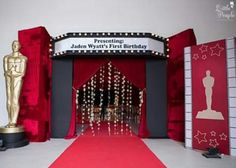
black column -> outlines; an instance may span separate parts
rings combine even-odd
[[[167,74],[166,70],[167,62],[166,60],[147,60],[146,63],[146,80],[147,98],[146,103],[147,107],[147,126],[150,133],[150,138],[166,138],[167,136],[167,83]]]
[[[54,138],[64,138],[67,134],[67,132],[69,128],[72,109],[72,91],[73,59],[54,59],[53,62],[52,83],[52,102],[51,131],[52,135],[50,135]]]

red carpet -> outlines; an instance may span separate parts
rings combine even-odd
[[[114,135],[108,136],[104,130],[98,135],[92,136],[90,128],[85,133],[85,134],[77,138],[54,162],[49,168],[165,168],[165,166],[148,148],[141,139],[134,135],[133,136],[127,135]]]

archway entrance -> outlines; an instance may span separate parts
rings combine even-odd
[[[87,101],[86,96],[90,96],[87,103],[79,102],[83,106],[81,114],[88,115],[88,120],[92,126],[94,122],[99,122],[102,118],[115,121],[121,120],[122,111],[132,111],[133,106],[132,101],[127,106],[125,101],[122,105],[120,91],[118,95],[115,95],[115,90],[111,88],[103,93],[111,96],[109,102],[104,107],[100,107],[100,103],[96,104],[96,94],[101,93],[94,89],[93,92],[95,99],[91,101],[91,81],[88,88],[86,83],[93,78],[93,84],[98,81],[94,76],[102,66],[111,60],[111,64],[119,70],[120,74],[124,75],[132,88],[132,94],[133,94],[133,88],[137,88],[138,97],[141,90],[143,93],[143,103],[141,107],[141,113],[138,120],[140,122],[138,132],[139,137],[167,137],[167,90],[166,86],[167,66],[167,44],[165,38],[149,33],[68,33],[64,35],[54,38],[52,59],[53,57],[53,70],[52,79],[53,83],[52,94],[52,137],[63,137],[70,138],[76,136],[76,118],[76,113],[79,108],[76,109],[76,100],[77,91],[83,93],[82,87],[85,86],[85,101]],[[100,113],[105,117],[95,120],[95,109]],[[131,95],[124,95],[129,103],[131,98],[133,101],[137,96]],[[110,77],[110,83],[114,83],[117,79]],[[119,80],[123,77],[118,75]],[[90,95],[86,93],[90,90]],[[126,112],[128,117],[130,112]],[[111,99],[113,95],[113,101]],[[114,111],[109,113],[108,111]],[[82,115],[81,120],[82,123]]]
[[[87,58],[81,58],[72,59],[69,56],[69,59],[53,59],[52,90],[52,137],[57,138],[63,138],[65,137],[70,138],[76,135],[76,91],[89,81],[90,78],[98,71],[101,66],[110,61],[102,58],[91,59]],[[166,82],[166,60],[146,59],[112,59],[111,61],[127,78],[131,83],[137,85],[136,83],[129,79],[128,71],[130,70],[134,77],[140,77],[143,72],[145,77],[141,80],[147,84],[141,87],[146,94],[144,94],[144,101],[142,105],[142,111],[145,111],[143,119],[143,121],[141,116],[139,131],[139,136],[144,137],[145,126],[149,133],[147,137],[167,138],[167,115]],[[142,68],[138,65],[138,61],[143,63]],[[76,66],[79,70],[74,70]]]

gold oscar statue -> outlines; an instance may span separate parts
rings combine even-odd
[[[0,151],[3,151],[9,148],[14,148],[24,146],[28,144],[29,144],[29,142],[26,138],[25,132],[22,126],[18,126],[17,124],[17,120],[20,109],[19,99],[23,80],[24,75],[26,70],[27,58],[24,56],[19,52],[20,48],[21,47],[19,42],[17,41],[13,41],[12,46],[12,50],[13,52],[11,54],[7,55],[3,58],[3,62],[4,74],[6,82],[7,107],[8,116],[8,120],[9,120],[7,125],[3,127],[0,127],[0,139],[2,139],[2,145],[0,145]]]
[[[21,90],[24,75],[25,75],[27,61],[27,57],[23,56],[19,51],[20,47],[21,47],[19,42],[17,41],[13,41],[12,46],[12,51],[14,51],[10,54],[5,56],[3,60],[4,72],[5,79],[6,83],[6,87],[7,105],[8,119],[9,121],[5,128],[15,128],[16,131],[17,129],[17,120],[20,108],[19,102],[19,98]],[[5,131],[8,130],[12,130],[14,133],[13,129],[5,129]],[[0,132],[2,129],[1,127]]]
[[[4,72],[5,79],[6,83],[7,108],[8,116],[8,120],[9,120],[7,125],[3,127],[0,127],[0,138],[2,141],[2,145],[0,145],[0,151],[3,151],[9,148],[13,148],[25,146],[25,145],[29,144],[29,142],[26,137],[23,127],[17,125],[17,120],[20,108],[19,99],[20,94],[24,75],[26,71],[27,57],[23,56],[19,51],[21,46],[19,42],[14,40],[12,44],[12,48],[13,52],[11,54],[7,55],[3,58]]]
[[[24,77],[26,69],[27,57],[23,56],[19,51],[20,47],[21,47],[19,42],[17,41],[13,41],[12,46],[13,53],[4,57],[4,74],[6,83],[7,103],[7,107],[9,122],[6,127],[16,127],[17,120],[20,108],[19,102],[19,98],[21,90],[23,80],[21,79]]]

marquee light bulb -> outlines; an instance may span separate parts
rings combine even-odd
[[[230,3],[230,7],[233,8],[234,8],[234,4],[235,5],[233,0],[231,0]]]

